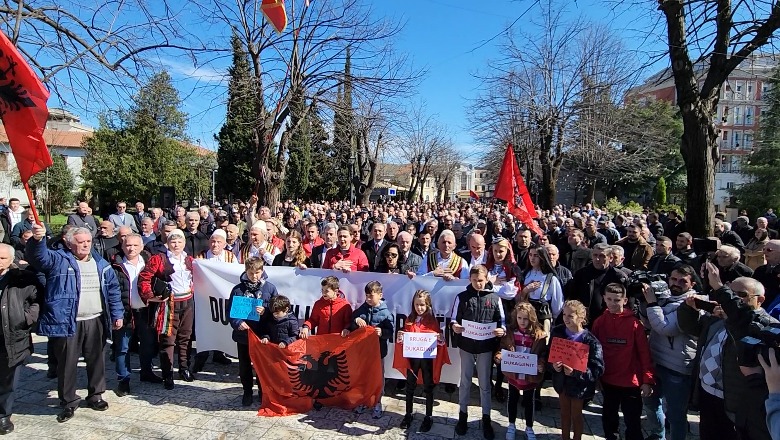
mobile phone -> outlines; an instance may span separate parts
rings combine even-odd
[[[695,305],[698,309],[707,311],[709,313],[713,313],[715,308],[718,304],[707,301],[702,300],[698,298],[694,298]]]

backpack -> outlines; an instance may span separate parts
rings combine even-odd
[[[542,288],[541,294],[539,299],[533,299],[529,298],[528,301],[536,310],[538,321],[542,322],[546,320],[552,320],[552,311],[549,302],[546,298],[554,274],[551,273],[546,275]]]

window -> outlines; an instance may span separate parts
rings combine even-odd
[[[481,191],[483,191],[484,193],[485,189],[485,185],[481,185]]]
[[[752,106],[747,106],[745,109],[745,125],[753,125],[753,119],[754,107]]]
[[[765,82],[763,83],[762,84],[761,92],[762,94],[762,98],[763,100],[765,96],[770,89],[770,84]]]
[[[728,130],[724,130],[723,133],[723,140],[728,140],[729,131]]]
[[[733,135],[732,144],[732,148],[736,149],[740,149],[741,141],[741,137],[742,133],[734,130]]]
[[[477,185],[474,186],[474,191],[479,191],[479,186]]]
[[[752,150],[753,146],[753,134],[751,133],[745,133],[743,139],[743,141],[744,149],[748,150]]]
[[[729,106],[725,106],[723,109],[723,111],[721,119],[723,123],[727,123],[729,118],[729,114],[730,108]]]
[[[749,101],[750,100],[754,99],[753,90],[754,92],[754,84],[752,81],[748,81],[747,84],[747,93],[746,97]]]
[[[743,120],[743,111],[742,107],[736,106],[738,107],[734,107],[734,124],[737,125],[743,125],[744,121]]]
[[[463,192],[463,190],[467,190],[467,185],[468,173],[466,172],[462,172],[461,175],[461,183],[460,188]]]
[[[734,189],[736,185],[735,186],[735,182],[727,182],[726,185],[726,189]]]

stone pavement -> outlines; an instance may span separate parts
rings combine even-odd
[[[21,371],[13,417],[17,429],[5,438],[13,439],[133,440],[164,439],[174,440],[251,439],[255,438],[317,440],[344,439],[355,437],[363,439],[448,439],[453,438],[482,439],[476,386],[472,387],[469,430],[466,436],[460,437],[453,434],[458,412],[457,392],[448,395],[440,385],[435,392],[434,429],[426,435],[417,433],[424,409],[424,399],[418,396],[415,406],[415,422],[407,433],[398,428],[404,412],[404,396],[393,392],[394,382],[388,382],[387,393],[383,400],[385,415],[379,420],[373,420],[369,411],[359,416],[350,411],[333,408],[288,417],[268,418],[255,416],[260,402],[246,410],[241,405],[241,389],[235,360],[233,366],[221,366],[209,362],[196,381],[189,383],[176,380],[176,389],[167,392],[162,386],[139,382],[136,368],[131,381],[132,395],[119,398],[111,390],[117,385],[113,367],[106,353],[108,389],[103,398],[111,405],[106,412],[97,412],[82,406],[68,423],[60,424],[54,419],[59,411],[55,379],[46,379],[45,338],[34,336],[36,352]],[[535,430],[539,440],[551,440],[560,438],[557,397],[551,387],[543,389],[543,408],[537,412]],[[597,397],[595,403],[587,408],[584,439],[603,438]],[[491,415],[498,440],[505,436],[506,412],[505,406],[494,402]],[[85,397],[86,373],[82,367],[79,372],[80,396]],[[521,408],[516,439],[525,440]],[[691,415],[691,432],[698,433],[698,416]],[[132,355],[133,366],[137,368],[137,355]],[[698,436],[691,434],[688,440],[698,440]]]

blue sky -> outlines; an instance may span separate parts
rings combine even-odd
[[[480,82],[472,75],[477,72],[484,72],[487,61],[499,57],[498,47],[502,39],[500,35],[514,22],[513,32],[534,32],[533,19],[539,7],[530,1],[491,0],[487,2],[467,2],[463,0],[423,0],[416,2],[396,0],[367,0],[376,15],[394,17],[406,24],[394,45],[397,51],[408,53],[415,66],[425,67],[428,73],[419,86],[417,99],[425,102],[428,112],[437,115],[440,122],[448,127],[456,146],[463,151],[472,151],[483,146],[470,130],[467,121],[467,112],[470,101],[479,92]],[[166,58],[162,61],[174,78],[182,96],[186,97],[183,110],[190,114],[189,134],[191,139],[211,149],[217,149],[213,137],[223,123],[225,115],[224,105],[226,81],[220,79],[225,73],[229,59],[224,59],[223,64],[196,69],[192,65]],[[567,16],[573,18],[579,15],[609,26],[619,32],[628,47],[641,53],[663,50],[663,27],[658,27],[648,39],[648,30],[653,28],[660,13],[653,8],[654,2],[639,2],[648,6],[611,9],[606,1],[564,2]],[[95,108],[90,114],[82,115],[84,122],[95,126],[98,112],[104,109]],[[209,93],[191,92],[194,88],[206,84],[216,85]],[[663,61],[650,67],[645,76],[662,67]],[[57,99],[53,97],[49,106],[56,106]]]

